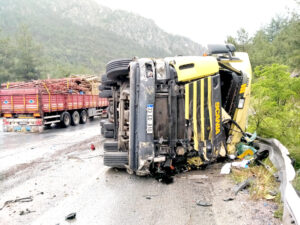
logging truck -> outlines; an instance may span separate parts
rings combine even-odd
[[[42,132],[45,127],[49,127],[53,124],[57,124],[63,127],[67,127],[71,125],[75,126],[79,124],[85,124],[89,118],[93,118],[95,116],[102,116],[105,112],[108,105],[107,98],[101,98],[98,93],[78,91],[71,90],[58,92],[46,87],[42,88],[38,85],[33,87],[11,88],[2,86],[0,89],[0,116],[3,117],[3,131],[8,132],[16,131],[25,132]]]

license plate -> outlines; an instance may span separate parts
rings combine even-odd
[[[147,107],[147,134],[152,134],[153,132],[153,108],[154,108],[153,104],[148,104]]]

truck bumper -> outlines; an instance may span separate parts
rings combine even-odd
[[[3,131],[6,132],[26,132],[37,133],[42,132],[44,127],[43,124],[43,119],[39,118],[21,118],[23,119],[15,118],[4,118],[3,121]]]

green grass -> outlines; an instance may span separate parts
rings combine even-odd
[[[296,176],[293,182],[293,185],[296,190],[300,191],[300,149],[296,147],[291,147],[293,148],[288,149],[290,153],[291,158],[295,160],[294,167],[296,171]]]
[[[294,188],[298,190],[299,192],[300,190],[300,172],[297,172],[296,176],[293,182],[293,184]]]
[[[252,165],[247,169],[232,169],[232,178],[238,183],[242,182],[251,177],[255,178],[253,182],[251,184],[249,189],[250,191],[250,195],[252,199],[258,199],[267,198],[270,192],[274,192],[275,191],[279,194],[279,186],[274,176],[272,175],[276,172],[276,168],[272,165],[271,161],[267,158],[268,159],[264,160],[264,164],[268,166],[269,169],[267,169],[263,166]],[[277,195],[274,199],[275,200],[277,199]]]
[[[262,162],[267,166],[250,165],[249,169],[232,169],[232,177],[235,182],[238,183],[242,182],[251,177],[255,178],[253,182],[250,185],[249,190],[250,194],[250,198],[255,200],[262,199],[267,199],[274,202],[278,205],[278,209],[274,213],[274,217],[282,219],[283,211],[283,205],[281,201],[281,196],[279,188],[279,184],[273,175],[276,171],[276,169],[268,158]],[[269,199],[270,195],[270,192],[274,192],[275,190],[277,194],[273,199]],[[298,185],[300,181],[299,178]]]

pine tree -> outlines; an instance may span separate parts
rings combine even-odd
[[[29,28],[25,26],[21,26],[16,38],[16,63],[15,70],[16,78],[19,80],[25,81],[29,80],[42,78],[41,77],[41,68],[42,64],[41,59],[42,57],[41,46],[35,43],[28,29]]]
[[[13,69],[14,67],[14,49],[13,44],[12,44],[10,39],[5,37],[1,37],[0,35],[0,83],[6,82],[14,79]]]

